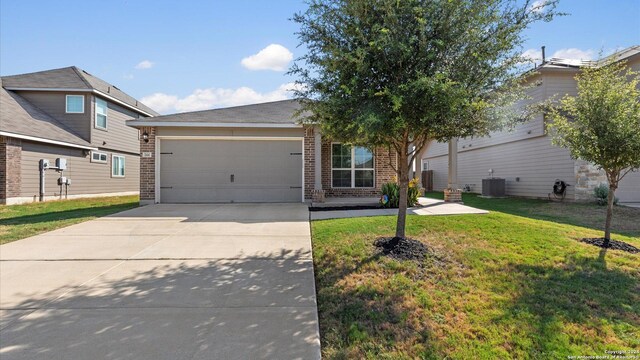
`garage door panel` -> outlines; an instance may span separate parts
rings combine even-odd
[[[161,202],[203,203],[210,202],[299,202],[302,198],[302,141],[280,140],[161,140],[161,154],[160,170]]]

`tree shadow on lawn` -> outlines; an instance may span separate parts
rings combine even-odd
[[[603,249],[597,258],[569,256],[562,267],[554,267],[516,263],[507,266],[504,271],[522,290],[511,306],[496,321],[506,326],[518,324],[518,328],[511,335],[511,339],[506,339],[515,348],[519,348],[533,358],[553,358],[570,355],[605,355],[603,345],[611,342],[613,337],[622,340],[623,345],[618,341],[605,348],[612,350],[628,349],[640,346],[640,278],[616,269],[608,269],[606,261],[607,250]],[[592,337],[599,337],[596,341]]]
[[[7,288],[8,304],[3,305],[5,324],[1,330],[2,341],[0,347],[1,359],[36,358],[82,359],[97,358],[113,359],[252,358],[313,358],[319,344],[316,334],[315,296],[309,289],[313,279],[310,259],[297,258],[303,253],[273,254],[266,256],[236,260],[164,260],[126,261],[79,286],[66,286],[40,292]],[[59,266],[70,266],[68,262],[62,261]]]
[[[84,208],[50,212],[32,215],[26,215],[1,219],[0,220],[0,225],[24,225],[63,220],[68,220],[93,216],[97,217],[114,213],[138,207],[138,202],[133,203],[127,203]]]
[[[414,299],[415,294],[410,290],[414,284],[411,277],[412,269],[413,262],[407,261],[399,261],[388,258],[377,252],[357,262],[345,261],[345,257],[338,254],[326,253],[315,260],[316,283],[323,357],[340,359],[355,358],[369,358],[407,356],[407,352],[423,358],[436,358],[435,349],[427,347],[430,332],[424,320],[423,309]],[[384,267],[370,272],[369,267]]]

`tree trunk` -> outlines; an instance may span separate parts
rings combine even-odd
[[[409,171],[407,163],[408,159],[406,151],[402,151],[398,156],[398,165],[399,197],[398,213],[397,218],[396,233],[395,237],[398,239],[405,239],[405,234],[406,218],[408,197]]]
[[[604,244],[603,242],[604,247],[608,247],[610,242],[611,225],[613,214],[613,208],[615,196],[616,184],[610,183],[609,188],[607,199],[607,209],[605,227]]]

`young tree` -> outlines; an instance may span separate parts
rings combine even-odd
[[[550,116],[553,121],[550,126],[555,144],[569,148],[573,158],[579,158],[592,163],[603,169],[606,174],[609,187],[604,239],[604,247],[609,246],[615,192],[621,179],[632,170],[640,168],[640,92],[637,87],[640,79],[637,73],[626,67],[624,61],[615,63],[608,63],[600,67],[586,67],[577,76],[577,96],[565,96],[558,105],[551,108]]]
[[[397,152],[398,166],[396,170],[400,188],[400,197],[395,238],[405,238],[409,165],[430,140],[447,141],[452,138],[484,135],[505,125],[505,119],[515,120],[524,118],[524,112],[517,115],[504,109],[524,95],[516,69],[526,60],[521,57],[522,31],[535,21],[552,19],[557,0],[549,0],[544,5],[534,6],[528,0],[309,0],[307,10],[293,17],[300,26],[298,37],[308,50],[291,69],[290,73],[298,76],[298,83],[305,87],[296,93],[303,101],[307,122],[321,125],[324,134],[357,145],[386,146]]]

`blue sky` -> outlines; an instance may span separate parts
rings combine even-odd
[[[178,1],[158,0],[62,1],[2,0],[0,4],[0,74],[9,75],[75,65],[115,85],[163,113],[204,109],[286,98],[293,79],[285,75],[285,69],[292,63],[288,60],[302,55],[304,48],[297,47],[296,24],[289,20],[293,13],[304,9],[304,2],[295,0],[255,1],[245,0],[223,1],[189,0]],[[537,24],[526,32],[527,42],[523,50],[530,50],[527,54],[534,54],[541,45],[546,45],[548,57],[555,56],[588,58],[597,56],[600,50],[607,51],[640,44],[640,0],[561,0],[559,10],[571,14],[548,23]]]

